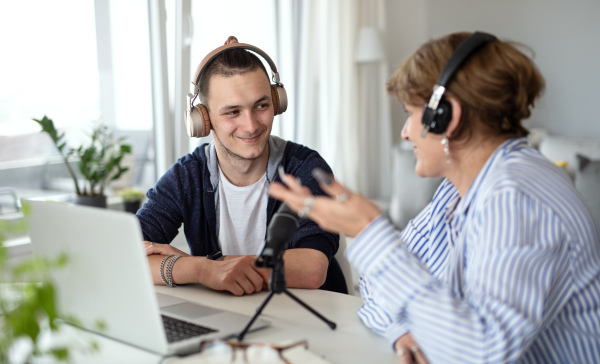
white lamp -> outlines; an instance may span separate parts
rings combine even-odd
[[[379,62],[383,60],[385,56],[379,31],[376,27],[370,26],[360,28],[358,43],[356,48],[355,61],[358,63],[362,63]]]

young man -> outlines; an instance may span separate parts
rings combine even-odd
[[[310,173],[316,167],[330,171],[329,165],[315,151],[271,135],[277,96],[272,93],[268,75],[260,60],[253,54],[242,48],[227,48],[199,67],[195,80],[201,104],[206,108],[214,141],[200,146],[192,153],[180,158],[147,193],[148,200],[137,214],[142,227],[148,257],[155,284],[175,284],[198,283],[217,290],[226,290],[236,295],[250,294],[266,288],[270,277],[270,269],[255,267],[255,257],[264,240],[268,223],[281,204],[268,196],[268,187],[271,182],[279,180],[278,168],[282,167],[287,174],[294,175],[315,194],[324,194]],[[333,257],[339,247],[339,236],[324,231],[309,219],[301,219],[299,228],[290,245],[283,255],[287,286],[291,288],[319,288],[341,292],[348,292],[341,269]],[[182,223],[191,254],[186,254],[169,245]],[[225,44],[238,43],[236,37],[230,37]]]

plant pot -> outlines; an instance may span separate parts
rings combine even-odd
[[[124,208],[125,211],[128,212],[135,214],[139,209],[141,204],[141,201],[137,200],[139,201],[125,201],[123,202]]]
[[[92,207],[106,208],[107,206],[107,199],[106,195],[76,195],[75,203],[79,205],[91,206]]]

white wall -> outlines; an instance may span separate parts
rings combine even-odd
[[[490,32],[502,39],[508,39],[524,43],[533,49],[535,61],[546,80],[546,90],[526,126],[544,128],[555,134],[592,139],[600,139],[600,116],[594,111],[600,107],[600,25],[598,18],[600,12],[600,0],[511,0],[495,1],[473,0],[387,0],[387,35],[385,40],[391,72],[422,43],[433,37],[437,37],[456,31],[471,31],[478,30]],[[395,103],[392,112],[395,141],[399,140],[401,127],[406,117],[401,106]]]

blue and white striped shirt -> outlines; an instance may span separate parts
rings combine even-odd
[[[462,200],[456,188],[447,180],[442,183],[431,202],[400,234],[386,218],[379,217],[362,231],[348,250],[348,258],[362,274],[360,285],[364,303],[358,314],[364,323],[393,342],[409,330],[431,363],[600,363],[600,229],[566,173],[528,146],[524,138],[509,140],[494,151]]]

